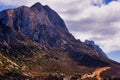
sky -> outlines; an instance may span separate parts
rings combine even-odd
[[[99,45],[108,56],[109,57],[119,62],[120,62],[120,25],[120,0],[13,0],[0,0],[0,10],[1,10],[9,8],[13,8],[18,7],[22,5],[31,6],[37,2],[39,2],[43,4],[44,5],[48,5],[58,13],[64,20],[71,34],[72,33],[75,37],[77,39],[81,39],[79,40],[83,41],[86,39],[95,41],[96,44]]]

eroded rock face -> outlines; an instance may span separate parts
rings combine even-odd
[[[70,43],[70,40],[72,40],[74,41],[75,39],[68,31],[64,22],[59,15],[48,6],[44,6],[39,3],[37,3],[30,7],[23,6],[13,9],[5,10],[1,12],[0,13],[0,26],[3,26],[0,29],[3,30],[5,30],[5,35],[1,30],[0,33],[5,37],[10,40],[5,40],[7,43],[8,41],[10,42],[14,40],[14,41],[23,40],[32,40],[42,44],[44,44],[52,46],[56,46],[60,47]],[[7,28],[6,29],[2,29],[5,28]],[[9,31],[7,29],[8,29],[9,27]],[[8,28],[5,27],[7,26]],[[9,34],[7,33],[9,32]]]

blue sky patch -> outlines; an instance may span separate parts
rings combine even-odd
[[[109,58],[118,62],[120,62],[120,50],[116,51],[114,51],[107,54],[107,55]]]
[[[0,4],[0,11],[7,9],[14,8],[16,7],[14,6],[8,5],[4,5]]]

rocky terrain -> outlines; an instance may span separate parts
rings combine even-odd
[[[66,27],[65,23],[59,15],[47,5],[43,6],[42,4],[38,3],[37,3],[30,7],[24,6],[22,6],[14,9],[10,9],[4,10],[0,12],[0,79],[3,80],[24,80],[28,79],[33,80],[75,80],[82,79],[86,73],[92,75],[93,73],[99,71],[99,76],[86,77],[82,80],[96,80],[101,79],[105,79],[105,80],[109,78],[116,79],[120,80],[120,64],[107,58],[106,56],[100,48],[96,45],[95,44],[88,41],[84,43],[80,41],[75,39],[70,33]],[[114,70],[115,74],[111,74]],[[105,69],[108,68],[109,66],[109,69]],[[103,73],[104,75],[100,74]]]

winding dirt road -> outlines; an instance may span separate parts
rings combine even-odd
[[[108,70],[106,69],[110,69],[110,67],[101,67],[103,68],[99,68],[95,70],[95,71],[90,74],[84,74],[82,78],[83,79],[92,77],[90,78],[95,77],[99,80],[103,80],[102,79],[100,76],[100,75],[102,72]]]

